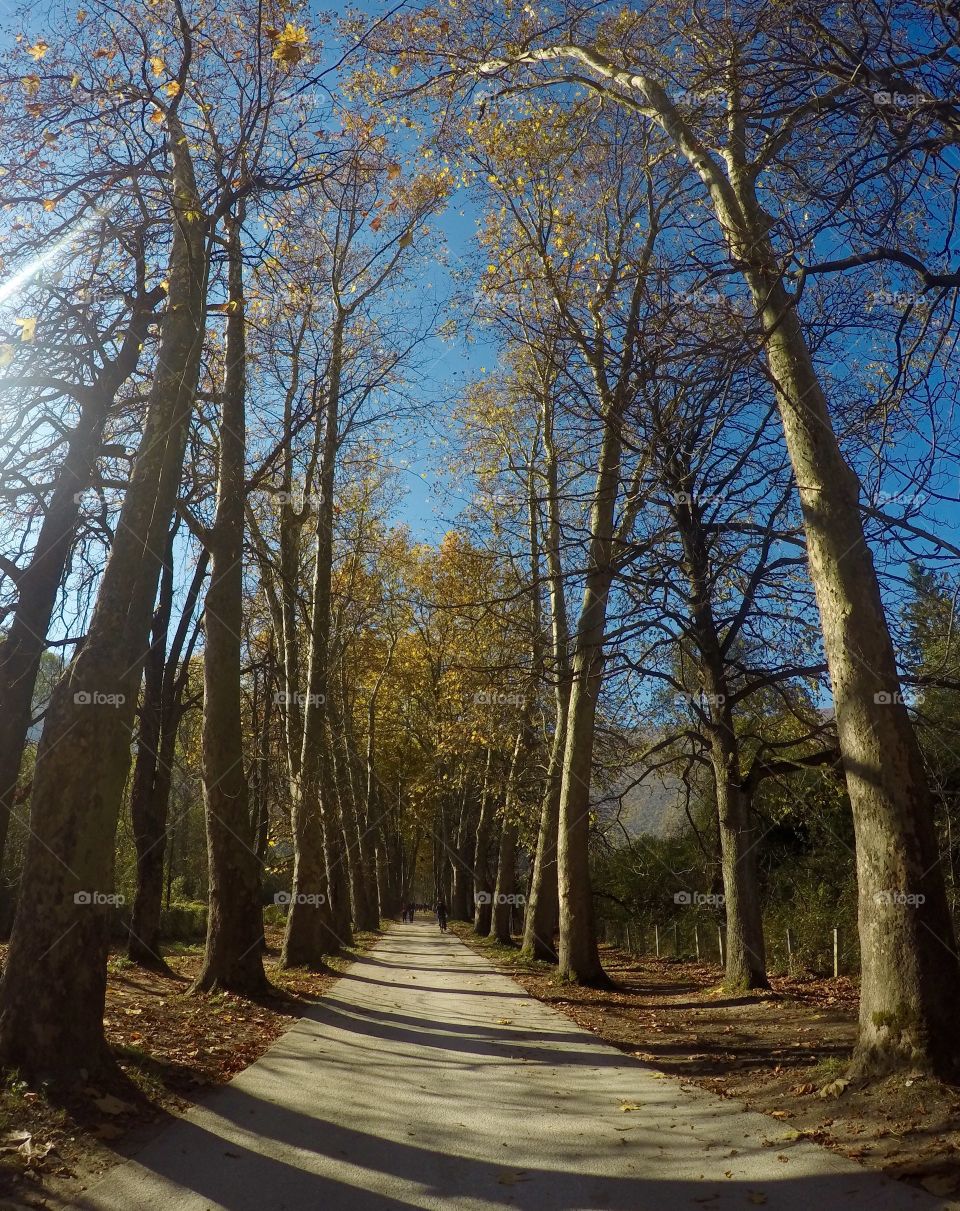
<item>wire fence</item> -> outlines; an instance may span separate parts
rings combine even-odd
[[[691,914],[662,921],[648,919],[601,920],[598,932],[600,940],[637,957],[701,962],[723,966],[726,956],[726,932],[723,922]],[[764,938],[768,971],[776,975],[832,977],[858,975],[860,965],[859,942],[854,930],[838,925],[811,931],[778,924],[767,928]]]

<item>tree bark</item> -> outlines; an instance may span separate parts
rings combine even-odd
[[[66,453],[28,565],[16,576],[17,604],[0,649],[0,865],[3,858],[13,804],[31,720],[34,691],[51,620],[77,530],[80,493],[89,486],[101,445],[104,426],[118,390],[135,370],[158,296],[153,292],[138,299],[118,356],[101,371],[93,385],[78,391],[80,410],[77,424],[69,436]]]
[[[341,846],[336,835],[341,831],[336,806],[332,755],[327,728],[327,704],[330,668],[331,589],[333,550],[333,501],[339,434],[339,410],[346,313],[338,308],[331,337],[329,379],[324,412],[324,433],[319,475],[319,498],[315,531],[315,562],[310,618],[310,646],[301,758],[301,787],[294,799],[294,811],[301,815],[293,821],[294,844],[310,846],[316,852],[295,856],[293,892],[286,926],[283,957],[284,965],[320,964],[323,956],[349,942],[349,911],[344,913],[344,889]],[[308,880],[309,886],[299,884],[298,879]]]
[[[493,901],[490,935],[503,945],[513,945],[511,925],[516,892],[517,828],[513,819],[506,819],[501,832],[496,883]]]
[[[474,893],[475,905],[474,932],[480,936],[489,936],[492,916],[492,899],[494,888],[490,873],[489,853],[495,814],[491,783],[492,749],[488,749],[477,827],[474,861]]]
[[[249,786],[244,768],[241,674],[242,662],[243,582],[246,428],[246,325],[242,254],[243,209],[240,205],[227,222],[228,302],[224,381],[219,432],[219,464],[216,514],[208,542],[211,558],[211,574],[204,608],[204,704],[201,738],[209,878],[207,938],[203,964],[192,992],[227,991],[249,996],[262,994],[269,987],[262,964],[259,866],[249,805]]]
[[[960,1075],[960,1041],[955,1030],[955,1007],[960,997],[960,968],[933,824],[933,808],[918,742],[901,695],[896,660],[873,562],[861,525],[858,480],[844,459],[832,427],[828,406],[796,313],[779,279],[772,247],[757,217],[758,206],[750,188],[741,184],[739,201],[747,221],[733,228],[732,252],[746,258],[744,273],[767,332],[766,351],[802,505],[811,577],[819,608],[856,839],[861,975],[859,1034],[854,1058],[857,1069],[882,1071],[903,1067],[929,1067],[945,1077]]]
[[[612,400],[604,409],[604,423],[590,523],[590,539],[583,599],[575,633],[565,753],[563,765],[558,838],[558,877],[560,916],[559,972],[563,978],[585,984],[606,984],[597,945],[589,866],[589,808],[597,703],[601,685],[608,595],[612,577],[612,553],[615,509],[620,483],[621,452],[620,417]]]
[[[186,135],[170,112],[173,238],[168,269],[169,292],[145,428],[86,640],[53,692],[38,753],[22,889],[0,992],[0,1060],[31,1078],[48,1073],[70,1078],[80,1070],[112,1069],[103,1031],[110,907],[101,898],[112,894],[115,831],[130,760],[132,724],[143,660],[147,649],[164,543],[175,505],[198,377],[204,329],[207,258],[205,231]]]
[[[554,727],[542,800],[537,844],[524,923],[523,955],[548,962],[558,962],[555,935],[559,927],[559,896],[557,854],[563,760],[566,741],[570,688],[569,631],[565,598],[561,549],[562,539],[558,477],[558,458],[554,440],[554,410],[551,379],[547,378],[542,385],[541,422],[545,455],[546,503],[547,525],[543,544],[549,586],[552,671],[555,682],[555,704]]]
[[[731,991],[768,987],[763,929],[757,881],[756,833],[753,824],[750,798],[743,784],[739,744],[722,650],[711,599],[708,552],[695,499],[690,491],[675,492],[674,516],[684,550],[692,623],[699,654],[706,731],[710,742],[717,806],[727,934],[726,949],[725,986]]]

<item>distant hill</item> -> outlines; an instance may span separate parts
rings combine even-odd
[[[687,788],[677,776],[668,771],[658,770],[645,773],[640,763],[628,767],[606,784],[592,787],[592,802],[612,843],[625,840],[645,836],[665,838],[683,831],[689,827],[685,809]]]

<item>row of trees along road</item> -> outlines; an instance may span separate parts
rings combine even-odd
[[[4,212],[0,429],[0,842],[19,893],[0,994],[0,1058],[32,1079],[112,1066],[102,1027],[114,887],[132,888],[127,951],[135,962],[162,967],[161,910],[178,880],[207,898],[205,960],[193,992],[264,993],[264,901],[285,886],[283,964],[317,965],[425,886],[479,931],[557,965],[562,979],[603,983],[596,917],[597,789],[622,768],[678,771],[708,807],[700,873],[724,894],[729,988],[767,984],[761,869],[769,788],[803,786],[811,813],[845,795],[855,835],[862,987],[857,1067],[959,1067],[951,1018],[960,980],[951,907],[955,771],[952,504],[954,299],[952,183],[956,173],[956,19],[940,8],[711,5],[699,8],[447,3],[325,24],[299,4],[92,3],[83,10],[44,9],[2,58],[0,200]],[[434,546],[397,524],[406,454],[423,455],[433,421],[457,520]],[[444,381],[443,409],[425,416],[441,358],[481,338],[494,366]],[[457,269],[446,268],[440,211],[477,223]],[[927,691],[927,711],[909,710],[909,684]]]

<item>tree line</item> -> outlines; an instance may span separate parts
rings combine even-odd
[[[455,915],[507,943],[520,923],[524,951],[584,984],[605,981],[597,938],[598,789],[615,769],[672,770],[702,800],[702,871],[723,894],[728,988],[767,984],[760,873],[771,797],[800,794],[812,819],[839,800],[852,827],[861,965],[858,1067],[957,1069],[950,1014],[960,983],[953,910],[952,776],[954,422],[956,17],[936,5],[730,7],[441,4],[325,23],[299,5],[112,4],[51,10],[18,35],[1,68],[4,341],[1,347],[0,828],[19,895],[0,992],[0,1058],[31,1076],[110,1064],[102,1027],[112,894],[119,874],[133,888],[128,951],[135,962],[162,965],[161,908],[176,863],[174,789],[202,811],[207,850],[192,862],[208,903],[205,960],[194,991],[264,992],[264,901],[274,879],[287,880],[282,962],[314,965],[396,911],[425,869]],[[403,452],[422,454],[437,349],[489,349],[490,369],[444,381],[443,469],[454,517],[443,540],[423,544],[398,520]],[[451,266],[442,227],[459,210],[462,249]]]

